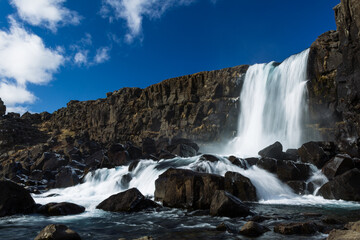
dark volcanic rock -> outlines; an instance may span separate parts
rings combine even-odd
[[[340,155],[337,155],[326,164],[322,169],[322,171],[326,177],[330,180],[331,180],[335,177],[344,173],[349,170],[353,169],[355,166],[353,162],[353,161],[349,155],[342,154],[338,154]]]
[[[6,106],[5,106],[3,101],[2,101],[0,97],[0,116],[1,118],[4,114],[5,116],[6,110]]]
[[[83,213],[85,210],[85,208],[76,204],[72,203],[64,202],[60,202],[62,203],[49,203],[42,206],[37,209],[37,213],[38,213],[50,216],[56,216],[73,215]]]
[[[317,142],[310,142],[303,144],[298,150],[298,152],[300,156],[302,162],[309,163],[313,164],[319,168],[322,168],[324,165],[329,159],[325,152]]]
[[[251,214],[250,208],[245,205],[237,198],[223,190],[216,190],[213,196],[210,207],[210,214],[213,216],[239,217],[245,217]]]
[[[54,188],[64,188],[76,185],[80,183],[80,180],[75,171],[70,167],[63,167],[56,176]]]
[[[257,237],[261,235],[266,232],[270,231],[270,229],[260,224],[253,221],[248,221],[250,222],[245,223],[245,225],[241,228],[239,233],[242,235],[252,237]]]
[[[22,187],[13,182],[7,181],[0,181],[0,217],[8,216],[16,214],[21,214],[30,213],[34,211],[35,203],[29,192]]]
[[[219,161],[219,158],[216,156],[208,154],[203,154],[200,158],[199,160],[202,161],[215,162]]]
[[[298,223],[288,223],[276,225],[274,228],[274,232],[286,235],[294,235],[292,234],[304,235],[313,234],[317,232],[320,228],[316,223],[310,222],[303,222]]]
[[[78,233],[68,228],[67,226],[58,224],[52,224],[47,226],[36,236],[35,240],[81,240],[81,238]]]
[[[133,188],[123,192],[119,193],[111,196],[99,204],[96,208],[101,209],[106,211],[117,212],[137,212],[146,209],[159,207],[157,206],[159,205],[149,199],[147,199],[142,195],[138,189],[134,188]]]
[[[341,175],[337,176],[332,180],[321,187],[318,193],[320,195],[327,199],[341,199],[349,201],[360,201],[360,169],[353,169],[348,171]]]
[[[266,157],[278,159],[282,159],[283,157],[283,147],[281,143],[279,142],[275,142],[275,143],[265,148],[257,153],[262,157]]]
[[[239,173],[233,172],[227,172],[225,175],[225,191],[226,191],[238,198],[242,201],[257,201],[256,189],[255,188],[251,182],[249,178],[243,176]]]
[[[224,177],[212,174],[194,172],[190,170],[171,168],[159,176],[159,177],[155,182],[155,200],[162,202],[164,206],[181,208],[198,209],[209,209],[215,190],[224,190]]]

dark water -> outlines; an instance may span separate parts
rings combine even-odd
[[[212,217],[207,215],[197,216],[202,213],[196,212],[188,212],[176,209],[163,209],[165,210],[151,211],[131,214],[117,213],[110,213],[97,210],[74,216],[58,217],[46,217],[38,215],[5,217],[0,220],[0,239],[8,240],[29,239],[34,239],[41,229],[47,225],[54,223],[67,225],[72,229],[78,232],[83,239],[102,239],[106,240],[122,238],[132,239],[144,236],[152,236],[157,239],[250,239],[236,233],[220,232],[216,231],[216,226],[223,222],[228,223],[236,231],[251,217],[230,219],[226,218]],[[320,223],[322,218],[327,217],[331,217],[344,222],[360,220],[360,207],[345,208],[323,207],[304,207],[285,205],[272,205],[256,204],[250,204],[253,211],[262,216],[267,216],[271,218],[261,223],[272,230],[275,224],[288,222],[315,221]],[[257,239],[325,239],[328,235],[321,233],[308,236],[284,236],[271,231],[266,233]],[[318,213],[319,216],[307,217],[305,213]],[[335,226],[328,225],[330,229]]]

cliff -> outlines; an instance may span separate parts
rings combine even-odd
[[[353,156],[359,154],[360,148],[359,135],[360,137],[360,31],[360,2],[356,0],[341,0],[341,3],[334,8],[337,27],[337,31],[331,31],[323,34],[311,45],[308,65],[308,69],[309,81],[308,85],[309,93],[309,104],[312,123],[318,124],[318,128],[322,131],[324,137],[330,140],[335,140],[344,150],[353,152]]]

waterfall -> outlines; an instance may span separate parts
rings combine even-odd
[[[240,111],[237,137],[231,144],[231,152],[244,156],[256,156],[259,150],[277,141],[281,142],[285,148],[296,148],[300,146],[302,142],[302,122],[305,110],[305,100],[307,75],[307,62],[309,49],[299,54],[291,56],[279,65],[274,62],[266,64],[257,64],[250,66],[246,74],[243,87],[240,96]]]

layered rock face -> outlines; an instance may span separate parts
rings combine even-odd
[[[53,130],[61,130],[65,129],[76,132],[88,131],[91,139],[104,143],[115,141],[132,141],[139,144],[146,137],[154,138],[165,137],[180,137],[192,139],[198,141],[213,141],[225,136],[232,135],[237,128],[238,108],[238,99],[242,85],[244,75],[249,66],[240,66],[216,71],[206,72],[170,79],[144,89],[134,88],[125,88],[108,94],[107,98],[94,101],[88,101],[84,102],[72,101],[66,107],[55,112],[50,119],[50,125]]]
[[[334,8],[337,27],[337,31],[330,31],[320,36],[311,46],[308,67],[310,81],[308,85],[309,93],[310,110],[313,123],[319,124],[319,127],[325,137],[336,140],[344,150],[352,149],[354,155],[359,155],[360,117],[360,16],[360,2],[356,0],[341,0],[341,3]]]

